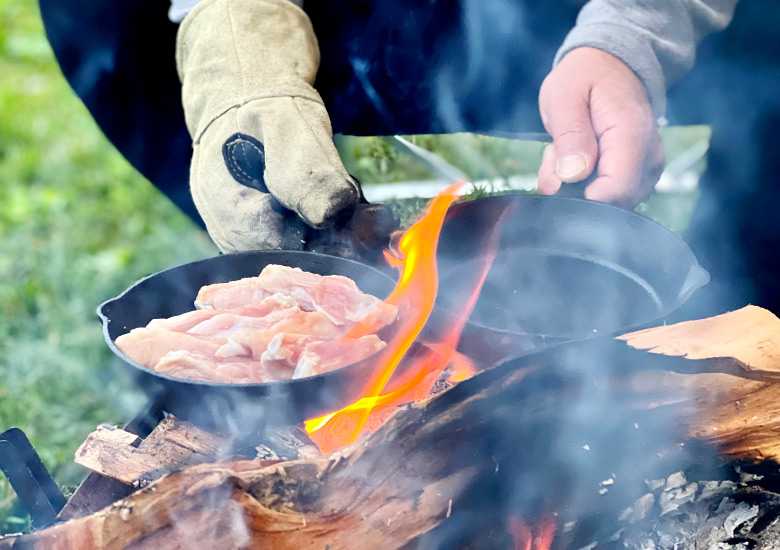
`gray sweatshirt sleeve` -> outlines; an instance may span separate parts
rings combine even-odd
[[[660,117],[665,113],[666,90],[693,66],[696,46],[708,34],[725,28],[730,22],[738,0],[590,0],[579,13],[575,27],[570,31],[555,58],[555,65],[572,49],[585,46],[600,49],[620,59],[635,72],[645,86],[655,114]]]

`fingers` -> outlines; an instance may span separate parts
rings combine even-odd
[[[559,80],[544,83],[540,95],[540,110],[545,128],[553,139],[554,151],[550,154],[554,155],[553,163],[555,174],[560,182],[571,183],[584,180],[592,173],[598,154],[598,145],[590,115],[589,90],[584,87],[572,87]]]
[[[555,142],[545,152],[539,172],[539,192],[546,194],[556,193],[563,183],[581,181],[589,178],[596,167],[595,178],[585,187],[585,199],[614,203],[624,207],[633,207],[651,190],[659,178],[663,164],[663,151],[649,100],[642,84],[632,70],[616,57],[597,49],[582,47],[569,52],[546,78],[540,91],[539,104],[542,121]]]
[[[662,171],[664,158],[661,140],[653,125],[648,129],[647,120],[640,114],[633,114],[628,110],[609,128],[600,137],[599,143],[600,151],[597,169],[597,177],[585,188],[585,199],[610,203],[626,208],[633,208],[652,190]]]
[[[537,189],[540,194],[547,195],[554,195],[561,187],[562,183],[556,172],[556,165],[555,148],[553,144],[549,144],[544,150],[541,165],[538,172]]]

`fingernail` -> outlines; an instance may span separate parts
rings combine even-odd
[[[583,154],[579,153],[565,156],[557,161],[557,176],[563,181],[577,181],[576,178],[585,176],[584,172],[587,168],[587,159]]]

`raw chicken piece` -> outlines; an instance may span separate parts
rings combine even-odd
[[[226,339],[232,335],[240,333],[258,331],[270,329],[283,322],[298,315],[305,314],[297,307],[274,311],[263,317],[252,317],[236,314],[230,311],[224,312],[195,326],[187,331],[192,334],[197,334]]]
[[[160,373],[176,377],[193,380],[199,380],[230,383],[243,382],[248,381],[248,377],[240,376],[232,378],[227,376],[221,376],[217,373],[216,362],[212,357],[186,351],[172,351],[160,359],[154,369]]]
[[[292,378],[295,379],[320,374],[347,366],[362,360],[384,348],[386,344],[378,336],[371,334],[356,339],[344,340],[322,340],[307,344],[301,354]]]
[[[284,333],[279,333],[268,344],[266,351],[262,353],[260,358],[263,369],[274,379],[283,380],[291,379],[293,375],[301,354],[304,350],[306,345],[310,343],[322,340],[321,336]]]
[[[247,379],[244,383],[262,383],[270,381],[264,370],[259,362],[254,360],[249,361],[244,360],[240,361],[217,362],[217,373],[222,376],[227,376],[236,383],[240,383],[236,378],[242,378],[242,372]]]
[[[397,308],[360,291],[352,280],[338,276],[322,276],[283,266],[269,265],[256,277],[202,287],[195,302],[197,310],[170,318],[153,320],[144,328],[134,330],[116,340],[117,346],[131,359],[158,372],[181,378],[226,383],[255,383],[285,380],[327,372],[359,361],[383,348],[385,344],[374,334],[344,341],[345,335],[357,321],[377,329],[396,320]]]
[[[222,338],[226,338],[234,333],[269,329],[277,323],[302,312],[293,298],[278,293],[270,296],[257,303],[248,305],[240,308],[228,310],[201,310],[205,311],[216,311],[220,313],[189,329],[188,332]]]
[[[279,293],[292,297],[302,309],[309,311],[317,311],[330,318],[333,323],[340,325],[350,325],[358,321],[364,321],[380,328],[395,321],[397,314],[397,308],[359,290],[354,281],[344,276],[324,276],[280,265],[267,265],[258,277],[246,278],[236,281],[205,286],[198,293],[195,304],[199,309],[231,309],[258,302],[271,295]]]
[[[184,313],[183,314],[168,318],[154,319],[147,324],[146,328],[151,329],[163,329],[184,332],[201,323],[226,311],[220,310],[212,309],[210,310],[197,310]]]
[[[160,359],[166,355],[172,350],[186,351],[192,353],[213,357],[218,349],[225,344],[226,340],[207,336],[188,334],[188,333],[162,329],[156,330],[145,328],[137,328],[128,333],[117,338],[116,345],[124,354],[134,361],[142,365],[153,369]]]
[[[241,356],[250,356],[256,359],[260,359],[273,339],[279,334],[313,335],[320,339],[331,338],[340,338],[344,331],[344,327],[339,327],[332,323],[329,318],[318,312],[309,312],[299,310],[291,312],[282,319],[266,329],[236,332],[228,336],[226,344],[216,352],[216,356],[221,358]]]
[[[252,317],[262,317],[267,315],[272,312],[280,310],[284,310],[292,308],[298,309],[299,307],[295,299],[281,293],[274,293],[258,302],[253,303],[249,303],[237,309],[233,310],[234,313]]]
[[[218,362],[212,357],[186,351],[172,351],[159,360],[155,368],[157,372],[185,379],[230,383],[259,383],[267,380],[259,361],[238,361]]]
[[[276,293],[257,303],[247,305],[241,308],[229,310],[209,309],[197,309],[170,318],[154,319],[150,321],[146,328],[153,329],[163,329],[184,332],[188,331],[197,334],[209,334],[209,324],[205,325],[205,329],[192,330],[204,323],[224,314],[228,314],[258,318],[265,317],[272,313],[289,309],[299,309],[296,301],[291,297]]]

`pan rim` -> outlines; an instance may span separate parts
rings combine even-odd
[[[116,345],[114,340],[109,333],[109,326],[112,321],[104,312],[105,308],[117,302],[146,281],[178,269],[183,269],[204,262],[213,261],[217,258],[228,257],[250,256],[260,254],[280,255],[302,254],[350,263],[362,269],[367,269],[375,272],[377,276],[387,279],[392,284],[396,284],[391,277],[374,267],[354,260],[313,252],[275,249],[269,250],[244,251],[219,255],[190,262],[167,268],[149,275],[138,280],[118,295],[103,302],[97,307],[96,312],[101,321],[103,337],[109,348],[120,360],[137,369],[142,373],[160,378],[172,383],[183,384],[189,387],[193,386],[220,389],[269,389],[271,394],[274,388],[289,388],[306,383],[313,384],[326,379],[333,373],[337,372],[342,373],[348,369],[357,368],[376,355],[380,350],[360,361],[345,366],[335,370],[311,376],[294,379],[270,382],[248,383],[225,383],[200,380],[193,380],[171,376],[148,368],[133,360],[123,353]],[[300,267],[284,264],[278,264],[290,267]]]

